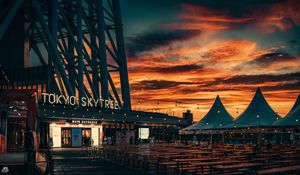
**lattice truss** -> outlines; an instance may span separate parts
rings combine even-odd
[[[24,11],[25,19],[25,31],[28,35],[30,49],[33,50],[36,56],[40,61],[42,65],[51,65],[53,69],[53,79],[59,90],[59,93],[67,95],[78,95],[80,98],[85,96],[106,99],[111,99],[116,101],[125,109],[131,109],[127,65],[124,44],[120,5],[118,0],[13,0],[7,0],[0,3],[2,10],[0,12],[0,40],[19,9]],[[50,84],[48,88],[52,88]]]

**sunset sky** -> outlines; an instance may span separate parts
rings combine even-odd
[[[253,0],[221,0],[203,0],[199,1],[185,0],[121,0],[129,73],[133,109],[149,109],[172,112],[179,116],[185,110],[190,109],[193,113],[196,121],[203,117],[208,111],[212,104],[215,97],[219,95],[230,114],[236,117],[245,109],[253,97],[256,87],[260,87],[272,108],[282,116],[289,111],[300,92],[300,3],[296,0],[267,0],[263,1]]]

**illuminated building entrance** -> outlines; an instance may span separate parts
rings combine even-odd
[[[84,146],[97,145],[101,144],[102,136],[102,125],[100,124],[71,124],[66,122],[66,123],[60,122],[62,123],[54,123],[54,122],[49,124],[50,130],[49,134],[51,139],[53,143],[52,146],[55,147],[79,147]]]
[[[92,143],[91,136],[91,128],[83,128],[82,131],[82,146],[88,146],[92,144],[91,141]]]
[[[61,143],[62,147],[71,147],[71,128],[62,128],[61,133]]]
[[[26,119],[24,118],[16,119],[8,118],[7,123],[7,138],[10,138],[8,139],[7,140],[7,147],[8,151],[24,151],[25,133],[26,123]]]

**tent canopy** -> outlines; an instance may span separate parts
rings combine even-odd
[[[293,106],[289,112],[288,114],[292,112],[298,107],[300,106],[300,96],[299,94]]]
[[[188,127],[183,129],[184,130],[192,130],[211,129],[216,129],[220,128],[225,125],[231,123],[233,120],[232,116],[228,113],[223,104],[219,96],[217,96],[212,106],[209,111],[201,120],[194,124]]]
[[[267,102],[264,97],[259,87],[257,89],[254,96],[252,100],[244,112],[233,122],[228,125],[227,125],[223,128],[240,127],[252,127],[267,126],[271,126],[273,122],[279,119],[279,115],[275,112],[273,110]]]
[[[289,113],[283,118],[279,120],[274,122],[273,125],[276,126],[300,126],[300,95],[299,95],[295,103]]]

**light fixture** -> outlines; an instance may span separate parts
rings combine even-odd
[[[257,118],[259,118],[259,114],[257,114]]]

